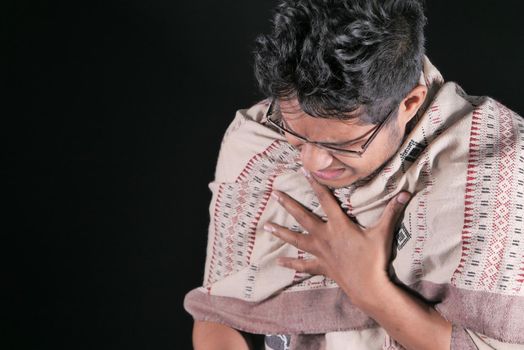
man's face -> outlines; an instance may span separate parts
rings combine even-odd
[[[321,183],[333,188],[344,187],[370,175],[379,168],[393,156],[400,146],[403,138],[403,130],[399,126],[396,120],[390,120],[380,131],[360,158],[355,158],[333,153],[309,143],[304,143],[290,134],[286,134],[286,138],[290,144],[300,149],[300,157],[304,168],[310,171],[313,177]],[[300,108],[298,103],[295,99],[287,101],[279,101],[280,112],[286,127],[297,134],[311,141],[341,145],[350,141],[358,139],[359,141],[349,147],[342,147],[349,149],[359,149],[367,140],[371,130],[376,125],[363,123],[357,118],[346,120],[336,120],[312,117],[303,112]]]

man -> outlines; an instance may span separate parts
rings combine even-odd
[[[354,1],[314,0],[300,1],[282,0],[275,11],[273,33],[258,38],[254,68],[261,89],[269,99],[238,113],[224,136],[212,189],[211,217],[204,286],[189,293],[184,304],[195,319],[193,339],[196,349],[249,349],[248,334],[266,334],[267,349],[438,349],[515,348],[524,343],[524,239],[524,124],[521,118],[491,98],[467,96],[458,85],[446,82],[424,55],[424,17],[422,5],[416,0]]]

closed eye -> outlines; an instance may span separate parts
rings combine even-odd
[[[331,147],[338,148],[342,148],[356,144],[363,140],[364,138],[370,134],[375,130],[377,126],[374,127],[367,132],[359,137],[355,139],[350,140],[341,142],[314,142],[316,143],[323,146],[330,148]],[[306,138],[297,134],[295,131],[293,131],[289,125],[282,116],[279,116],[279,119],[284,127],[286,129],[290,131],[292,135],[300,139],[306,140]]]
[[[333,147],[342,148],[356,144],[364,140],[369,134],[373,132],[376,128],[372,128],[367,132],[359,137],[355,139],[343,142],[337,143],[321,143],[321,144],[329,147]]]

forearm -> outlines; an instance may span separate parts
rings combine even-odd
[[[435,350],[439,349],[446,350],[450,349],[451,334],[452,328],[451,324],[440,315],[432,306],[428,305],[423,301],[388,281],[381,284],[380,288],[374,288],[373,292],[369,293],[367,298],[357,303],[357,306],[382,326],[388,333],[394,339],[407,349],[412,350],[421,350],[428,349]]]
[[[193,329],[193,345],[195,350],[248,350],[251,348],[246,338],[238,331],[232,328],[216,323],[199,321],[195,321]]]

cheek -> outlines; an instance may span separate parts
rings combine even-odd
[[[358,174],[365,175],[379,167],[387,161],[396,151],[399,145],[399,140],[392,135],[385,134],[380,137],[377,137],[364,153],[362,158],[351,158],[338,156],[336,157],[337,161],[343,164],[353,172]]]
[[[284,136],[287,142],[292,146],[300,150],[300,148],[303,144],[304,142],[298,138],[289,133],[285,133]]]
[[[388,125],[384,126],[382,130],[378,134],[374,140],[373,140],[367,150],[373,153],[389,153],[394,150],[397,145],[397,140],[399,137],[399,132],[398,128],[395,123],[389,121]]]
[[[336,167],[341,166],[339,167],[344,167],[350,171],[352,173],[360,173],[365,165],[365,162],[362,162],[362,160],[357,158],[344,157],[339,155],[335,155],[333,158],[333,166]]]
[[[301,140],[298,139],[289,134],[285,134],[285,137],[288,143],[294,147],[298,149],[301,145],[302,144]]]

